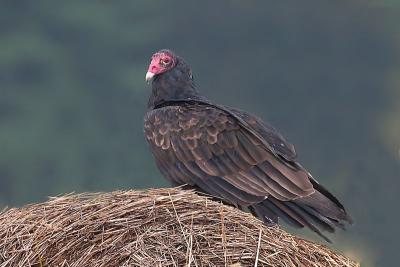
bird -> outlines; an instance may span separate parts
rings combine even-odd
[[[282,220],[287,224],[296,228],[308,228],[330,243],[331,241],[324,232],[333,233],[338,228],[345,229],[346,224],[353,224],[352,219],[339,200],[315,179],[297,160],[297,154],[293,145],[286,140],[276,129],[260,118],[248,112],[215,103],[200,93],[195,83],[191,68],[182,57],[167,49],[163,49],[153,54],[145,78],[151,86],[151,91],[144,120],[144,135],[160,172],[173,186],[182,186],[211,196],[225,203],[250,212],[268,226],[275,225]]]

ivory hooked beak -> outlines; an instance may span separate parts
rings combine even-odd
[[[148,83],[152,80],[155,74],[149,71],[146,73],[146,77],[145,78]]]

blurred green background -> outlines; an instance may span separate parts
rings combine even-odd
[[[191,64],[198,85],[202,92],[217,102],[245,109],[263,117],[279,129],[296,146],[300,160],[315,176],[342,200],[357,222],[355,226],[336,235],[334,246],[344,253],[362,261],[364,266],[397,266],[400,208],[400,1],[288,1],[54,1],[2,1],[0,15],[0,207],[21,205],[44,200],[49,196],[68,192],[96,191],[167,186],[154,164],[143,137],[142,124],[150,89],[143,79],[152,53],[162,48],[173,49]]]

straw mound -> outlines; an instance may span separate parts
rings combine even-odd
[[[293,236],[276,227],[267,227],[251,215],[194,193],[177,189],[158,189],[145,191],[120,191],[102,194],[73,194],[52,198],[45,203],[30,205],[17,209],[10,209],[0,213],[0,266],[159,266],[257,266],[282,266],[359,266],[354,262],[330,250],[326,247]]]

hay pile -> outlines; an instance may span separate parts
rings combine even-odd
[[[144,191],[120,191],[103,194],[73,194],[52,198],[47,202],[4,211],[0,213],[0,266],[153,266],[257,266],[339,266],[359,266],[354,262],[330,250],[326,247],[293,236],[276,227],[266,227],[251,215],[187,191],[176,189],[159,189]]]

